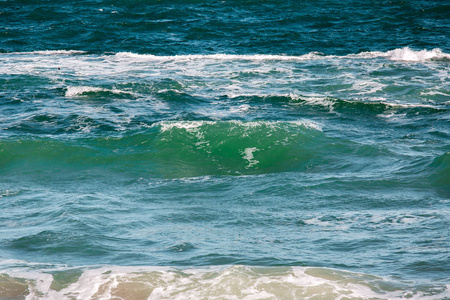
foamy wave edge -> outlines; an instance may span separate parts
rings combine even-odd
[[[401,48],[392,50],[385,52],[364,52],[354,55],[348,55],[348,57],[368,58],[385,57],[391,60],[396,61],[423,62],[430,60],[450,60],[450,54],[444,53],[441,49],[437,48],[430,50],[413,50],[408,47]]]
[[[222,121],[161,121],[152,125],[160,127],[162,132],[168,131],[174,128],[180,129],[184,129],[187,131],[197,130],[199,128],[206,125],[212,125],[223,124],[228,123],[237,126],[245,128],[252,128],[264,126],[272,127],[273,128],[285,125],[298,126],[306,128],[315,130],[322,131],[322,125],[313,121],[307,120],[300,120],[278,121],[242,121],[238,120]]]
[[[129,52],[121,52],[113,54],[105,54],[97,55],[89,54],[89,56],[96,56],[119,61],[132,59],[139,62],[168,62],[166,61],[180,62],[202,60],[225,61],[300,61],[327,59],[369,59],[381,57],[394,61],[417,62],[423,62],[431,60],[450,60],[450,54],[444,53],[441,49],[437,48],[430,50],[425,49],[421,50],[414,50],[409,47],[404,47],[391,50],[385,52],[377,51],[362,52],[357,54],[350,54],[342,56],[332,55],[328,55],[318,52],[311,52],[306,54],[295,56],[291,55],[263,54],[246,55],[232,54],[201,54],[179,55],[168,56],[148,54],[141,54]],[[87,51],[71,50],[46,50],[42,51],[5,53],[1,55],[42,55],[46,56],[57,55],[71,56],[76,54],[81,55],[87,54]]]
[[[430,60],[450,60],[450,54],[444,53],[441,49],[437,48],[430,50],[413,50],[409,47],[405,47],[383,52],[378,51],[368,52],[364,52],[356,54],[351,54],[343,56],[328,55],[318,52],[311,52],[300,56],[278,55],[265,55],[261,54],[251,55],[214,54],[208,55],[186,55],[160,56],[148,54],[137,54],[129,52],[121,52],[114,55],[115,59],[134,59],[144,61],[172,61],[209,60],[216,60],[220,61],[233,60],[266,61],[270,60],[277,61],[302,61],[326,59],[337,59],[341,58],[360,59],[368,59],[380,57],[395,61],[424,62]]]
[[[86,93],[87,93],[108,92],[114,94],[127,94],[131,95],[133,94],[129,92],[116,89],[109,89],[97,87],[85,86],[70,86],[72,87],[67,87],[66,90],[65,96],[68,97],[74,97],[81,96]]]
[[[34,269],[20,268],[1,272],[0,277],[5,284],[0,292],[0,297],[22,297],[28,299],[142,299],[284,299],[307,299],[317,297],[339,299],[345,298],[360,299],[444,299],[450,296],[450,284],[418,284],[416,288],[409,283],[399,282],[371,275],[335,269],[314,267],[261,267],[233,265],[231,266],[215,266],[200,268],[150,267],[129,267],[111,266],[76,268]],[[65,272],[62,281],[55,275]],[[382,286],[388,286],[389,290],[384,290]]]

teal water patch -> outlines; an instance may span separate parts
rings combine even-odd
[[[332,54],[345,54],[371,50],[390,50],[393,45],[408,45],[421,48],[432,48],[439,47],[450,50],[446,34],[449,28],[446,21],[448,13],[447,5],[439,1],[419,1],[379,3],[369,3],[325,1],[319,3],[308,1],[301,4],[290,2],[268,1],[261,5],[256,1],[231,1],[227,2],[181,1],[174,2],[162,1],[116,1],[101,0],[72,3],[62,6],[47,2],[43,3],[32,1],[3,1],[1,7],[4,23],[1,33],[5,39],[0,51],[4,52],[75,48],[100,53],[107,51],[128,51],[168,55],[175,54],[212,53],[284,53],[295,54],[316,51]]]
[[[144,136],[131,136],[123,139],[117,138],[106,138],[74,140],[75,139],[59,140],[41,138],[39,139],[30,139],[3,141],[1,143],[1,164],[5,172],[15,173],[16,171],[30,174],[42,172],[46,173],[51,172],[57,173],[66,171],[75,172],[85,170],[110,170],[119,172],[134,168],[138,164],[144,171],[146,163],[152,164],[148,157],[151,157],[152,147],[144,144],[152,140],[152,134]]]
[[[446,197],[450,197],[450,151],[440,156],[435,159],[430,166],[430,168],[432,171],[430,177],[433,183]]]

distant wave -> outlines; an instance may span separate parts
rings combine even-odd
[[[276,55],[237,55],[223,54],[201,55],[186,55],[164,56],[160,56],[145,54],[138,54],[127,52],[123,52],[115,54],[116,58],[120,59],[124,58],[129,59],[129,58],[142,60],[155,61],[173,61],[196,60],[210,59],[211,60],[243,60],[260,61],[264,60],[299,61],[336,58],[360,58],[364,59],[381,57],[385,57],[391,60],[398,61],[412,61],[421,62],[429,60],[446,60],[450,59],[450,54],[445,53],[437,48],[430,50],[413,50],[408,47],[406,47],[383,52],[376,51],[372,52],[364,52],[357,54],[351,54],[343,56],[328,55],[318,52],[313,52],[298,56]]]
[[[409,47],[405,47],[383,52],[379,51],[373,51],[363,52],[356,54],[350,54],[342,56],[333,55],[329,55],[319,52],[312,52],[302,55],[296,56],[288,55],[266,54],[245,55],[233,54],[201,54],[179,55],[166,56],[147,54],[141,54],[129,52],[120,52],[110,55],[106,53],[105,57],[112,57],[117,60],[128,59],[139,61],[178,61],[201,60],[220,60],[218,61],[235,60],[262,61],[266,60],[285,61],[300,61],[337,58],[366,59],[382,57],[395,61],[399,61],[422,62],[430,60],[450,60],[450,54],[444,52],[438,48],[430,50],[425,49],[421,50],[414,50]],[[83,54],[95,56],[85,51],[71,50],[43,50],[45,51],[22,52],[3,53],[2,55],[15,55],[19,54],[26,55],[66,55]]]
[[[132,58],[151,61],[169,61],[200,60],[204,59],[219,60],[253,60],[251,61],[274,60],[298,61],[337,58],[360,58],[365,59],[381,57],[385,57],[391,60],[398,61],[424,61],[431,60],[450,59],[450,54],[441,51],[441,49],[437,48],[430,50],[414,50],[409,47],[405,47],[383,52],[379,51],[373,51],[363,52],[356,54],[350,54],[342,56],[333,55],[329,55],[319,52],[311,52],[300,56],[284,55],[262,55],[264,54],[248,55],[220,54],[196,55],[184,55],[162,56],[147,54],[139,54],[128,52],[121,52],[114,55],[118,58]]]
[[[293,93],[279,94],[274,93],[270,94],[257,94],[245,93],[241,94],[231,93],[226,96],[232,99],[238,98],[253,99],[254,101],[279,102],[284,102],[296,105],[302,105],[314,107],[320,107],[328,110],[331,112],[365,114],[373,114],[377,115],[385,113],[391,113],[400,111],[404,112],[425,113],[423,114],[449,111],[448,103],[435,104],[413,103],[400,103],[384,101],[380,100],[376,101],[367,101],[356,99],[347,100],[328,96],[316,96],[302,95]]]
[[[123,52],[112,54],[87,54],[73,55],[71,51],[56,51],[0,54],[1,61],[0,72],[11,76],[23,76],[19,79],[7,81],[10,99],[36,96],[19,91],[26,79],[28,86],[33,84],[44,85],[46,92],[56,91],[58,96],[63,95],[67,97],[115,99],[130,97],[146,101],[157,99],[167,103],[175,99],[180,100],[208,101],[225,96],[232,98],[242,95],[258,96],[285,95],[305,95],[303,102],[331,103],[329,97],[358,101],[387,103],[395,107],[432,106],[441,107],[449,104],[449,95],[446,69],[450,55],[438,49],[414,51],[407,47],[384,52],[365,52],[343,56],[328,56],[315,52],[297,56],[271,55],[234,55],[228,54],[160,56]],[[403,64],[418,64],[412,67],[411,74],[404,74]],[[422,63],[427,64],[427,75],[423,75]]]

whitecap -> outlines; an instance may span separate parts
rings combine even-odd
[[[130,52],[120,52],[114,55],[114,59],[120,59],[118,60],[129,59],[136,59],[140,61],[173,61],[178,62],[182,61],[205,60],[227,61],[231,60],[250,61],[264,61],[268,60],[281,61],[301,61],[319,59],[327,57],[318,52],[312,52],[302,55],[297,56],[264,54],[246,55],[222,54],[196,55],[185,55],[163,56],[154,55],[146,54],[138,54]]]
[[[214,121],[161,121],[156,123],[155,122],[154,126],[160,126],[162,132],[168,131],[174,128],[183,129],[187,131],[192,131],[190,130],[196,129],[206,124],[210,125],[218,123]]]
[[[385,57],[391,60],[396,61],[400,61],[423,62],[428,60],[437,59],[450,59],[450,54],[442,52],[442,49],[437,48],[430,50],[422,49],[424,50],[413,50],[409,47],[405,47],[403,48],[399,48],[392,50],[384,52],[378,51],[368,52],[364,52],[357,54],[351,54],[346,56],[349,58],[361,58],[368,59],[380,57]]]
[[[406,48],[392,50],[386,53],[387,57],[392,60],[409,61],[420,61],[420,62],[432,59],[441,58],[450,58],[450,55],[444,53],[438,48],[431,50],[426,50],[414,51],[408,47],[404,47]]]
[[[299,120],[277,121],[248,121],[232,120],[230,121],[163,121],[157,122],[152,126],[157,126],[161,127],[162,132],[170,130],[174,128],[183,129],[187,131],[191,131],[197,129],[202,126],[207,125],[213,125],[221,123],[226,123],[233,124],[237,126],[242,127],[252,128],[264,126],[273,127],[273,128],[278,127],[285,125],[292,125],[304,127],[310,129],[314,129],[322,132],[322,125],[316,122],[308,120]]]
[[[80,96],[86,93],[107,92],[115,94],[128,94],[132,95],[133,94],[129,92],[116,89],[109,89],[96,87],[86,86],[73,86],[71,87],[67,87],[66,91],[65,96],[68,97]]]

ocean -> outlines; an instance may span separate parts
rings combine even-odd
[[[450,299],[450,6],[447,1],[389,0],[381,1],[351,0],[286,1],[272,0],[78,0],[72,1],[0,0],[0,299],[407,299]]]

